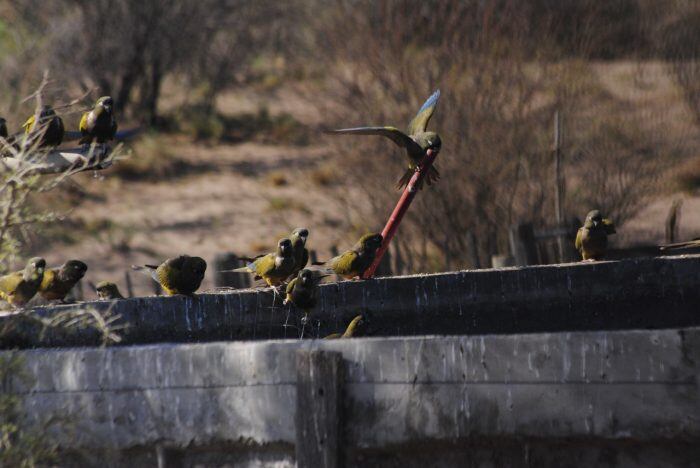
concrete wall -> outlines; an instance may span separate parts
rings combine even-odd
[[[292,466],[294,462],[296,381],[295,351],[318,349],[341,351],[345,363],[344,436],[348,466],[700,466],[700,327],[680,330],[587,332],[517,335],[385,338],[370,338],[330,341],[296,340],[19,351],[36,383],[26,388],[14,381],[12,391],[24,394],[27,417],[33,422],[61,413],[78,422],[74,429],[52,433],[69,459],[104,466],[153,466],[157,447],[164,447],[185,465],[229,462],[238,466]]]
[[[376,336],[443,334],[529,333],[536,332],[662,328],[700,326],[698,307],[700,297],[700,255],[676,257],[641,258],[617,261],[469,271],[335,283],[321,286],[320,302],[304,332],[306,337],[321,336],[341,330],[358,313],[365,314],[366,334]],[[285,338],[302,336],[301,312],[282,306],[279,297],[275,301],[269,289],[198,294],[192,297],[138,298],[113,303],[101,302],[37,309],[36,314],[48,318],[61,311],[89,307],[105,310],[111,307],[130,326],[123,334],[123,344]],[[5,330],[0,347],[68,346],[98,344],[99,337],[87,329],[68,335],[53,331],[38,339],[41,328],[35,321],[28,319]],[[0,329],[8,324],[8,318],[0,318]]]

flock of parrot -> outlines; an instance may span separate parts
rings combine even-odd
[[[360,278],[373,262],[384,238],[378,233],[364,234],[353,247],[328,261],[309,264],[309,252],[306,245],[310,230],[297,227],[288,237],[278,240],[275,252],[252,257],[238,257],[246,265],[230,271],[250,273],[271,287],[275,295],[282,294],[281,288],[286,282],[284,305],[291,304],[306,313],[316,305],[318,285],[323,277],[333,274],[349,279]],[[24,269],[0,277],[0,298],[15,307],[23,307],[37,294],[49,301],[63,301],[71,290],[84,276],[88,267],[80,260],[69,260],[59,267],[47,269],[44,258],[34,257],[29,260]],[[426,129],[441,95],[438,90],[427,99],[409,125],[406,132],[391,126],[360,127],[331,130],[325,133],[345,135],[377,135],[387,137],[406,151],[408,167],[397,183],[398,188],[406,187],[428,151],[439,152],[441,147],[440,135]],[[52,148],[61,144],[66,134],[62,120],[50,106],[43,106],[36,115],[29,118],[23,125],[24,131],[9,136],[5,119],[0,118],[0,154],[8,156],[7,150],[34,145],[45,148]],[[166,260],[159,265],[132,266],[134,269],[145,273],[158,283],[167,295],[190,295],[199,289],[207,268],[205,260],[197,256],[182,255]],[[604,258],[607,250],[608,236],[616,233],[614,223],[596,209],[587,214],[584,224],[577,232],[575,246],[584,261],[594,261]],[[104,144],[115,138],[117,127],[111,96],[100,97],[91,110],[83,114],[79,124],[80,144]],[[103,281],[93,286],[101,300],[118,300],[124,298],[115,283]],[[351,322],[345,332],[331,335],[326,338],[346,338],[353,335],[363,316],[358,315]],[[424,178],[430,186],[441,177],[436,168],[431,166]],[[664,247],[676,248],[700,245],[698,240]]]

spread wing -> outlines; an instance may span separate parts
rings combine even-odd
[[[580,251],[582,248],[582,242],[583,228],[579,228],[579,231],[578,229],[575,241],[575,248]]]
[[[329,261],[329,265],[334,272],[340,275],[349,275],[355,272],[354,266],[359,257],[358,253],[355,251],[348,251],[336,257],[335,257]]]
[[[400,147],[409,148],[412,146],[419,146],[410,137],[395,127],[386,126],[384,127],[362,127],[331,130],[326,131],[325,133],[336,134],[365,135],[375,135],[387,137]]]
[[[408,134],[411,135],[426,131],[428,123],[434,112],[437,103],[440,97],[440,90],[438,89],[428,98],[408,126]]]

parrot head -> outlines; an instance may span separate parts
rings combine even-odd
[[[44,272],[46,264],[45,260],[40,257],[34,257],[29,260],[24,270],[23,274],[23,278],[25,281],[42,282]]]
[[[304,246],[308,237],[309,233],[308,229],[304,228],[297,228],[291,233],[290,237],[290,241],[291,240],[293,244],[296,244],[297,240],[300,240]]]
[[[68,281],[77,281],[81,279],[84,275],[88,269],[87,265],[83,262],[78,260],[69,260],[62,265],[59,271],[58,275],[61,280]]]
[[[441,140],[439,135],[435,132],[428,131],[430,132],[423,132],[415,136],[414,135],[414,139],[420,146],[424,151],[431,150],[435,152],[439,152],[441,148]]]
[[[362,236],[358,242],[357,247],[361,250],[366,250],[371,252],[375,251],[381,246],[383,239],[382,235],[378,233],[369,233]]]
[[[291,240],[287,238],[283,238],[278,241],[277,254],[281,257],[288,257],[292,255],[293,251]]]
[[[185,268],[192,272],[195,276],[199,277],[203,277],[205,273],[207,266],[206,261],[200,257],[187,257],[185,264],[186,264]]]
[[[96,292],[100,298],[114,298],[120,296],[118,288],[116,284],[108,281],[100,281],[95,287]]]
[[[312,286],[314,282],[314,276],[312,271],[308,269],[302,269],[298,274],[298,279],[301,283],[302,285],[307,286]]]
[[[587,215],[584,224],[585,227],[589,229],[598,227],[602,224],[603,220],[603,216],[599,210],[591,210]]]
[[[107,112],[107,113],[111,113],[113,106],[113,100],[111,96],[101,96],[97,101],[94,107],[98,110],[103,110]]]

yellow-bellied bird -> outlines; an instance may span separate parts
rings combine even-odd
[[[60,268],[52,269],[47,269],[44,273],[42,281],[39,290],[40,295],[49,301],[54,300],[63,300],[70,291],[84,276],[88,268],[86,264],[78,260],[69,260],[63,264]]]
[[[313,265],[324,265],[335,273],[347,279],[351,279],[362,275],[365,271],[374,261],[377,249],[381,246],[383,238],[381,234],[377,233],[371,233],[363,235],[352,249],[345,252],[325,262],[317,262]]]
[[[289,282],[286,288],[286,296],[284,302],[285,305],[291,303],[306,313],[316,305],[318,298],[318,284],[323,277],[328,276],[323,274],[315,273],[311,270],[307,269],[303,269],[297,273],[296,277]]]
[[[57,115],[51,106],[44,105],[39,113],[39,123],[37,126],[35,120],[35,115],[30,116],[23,126],[29,147],[38,143],[38,147],[54,147],[60,145],[63,139],[64,133],[64,126],[61,117]]]
[[[323,339],[332,339],[349,338],[353,337],[356,331],[357,331],[357,327],[361,325],[363,319],[362,315],[357,315],[359,316],[354,317],[348,326],[344,333],[334,333],[327,336]]]
[[[96,292],[99,298],[103,300],[109,300],[124,299],[123,295],[120,292],[117,285],[115,283],[107,281],[100,281],[95,287]]]
[[[83,114],[79,126],[82,137],[79,144],[88,144],[94,141],[101,144],[114,139],[118,126],[113,111],[113,99],[109,96],[103,96],[97,100],[92,110]]]
[[[394,127],[388,126],[348,128],[328,131],[327,133],[340,134],[367,135],[378,135],[387,137],[399,146],[405,149],[408,157],[408,168],[397,184],[398,189],[406,186],[424,158],[429,149],[435,152],[439,152],[441,148],[441,140],[437,132],[427,131],[427,125],[434,112],[435,108],[440,96],[441,91],[437,90],[428,98],[410,123],[406,133]],[[432,165],[426,176],[428,186],[439,179],[439,172]]]
[[[32,299],[38,290],[43,278],[46,263],[44,259],[39,257],[34,257],[28,261],[23,271],[15,272],[0,277],[0,298],[6,301],[16,307],[21,307]]]
[[[250,262],[244,267],[225,271],[236,272],[249,272],[261,278],[270,286],[274,287],[281,284],[289,277],[295,266],[294,251],[291,241],[287,237],[279,240],[276,252],[267,254],[257,258]]]
[[[168,259],[159,265],[132,266],[133,270],[141,271],[151,276],[155,281],[159,283],[167,295],[174,295],[178,294],[191,295],[199,288],[204,277],[207,266],[205,260],[200,257],[185,255],[181,255],[177,257]]]
[[[603,259],[607,251],[608,235],[615,234],[616,232],[614,224],[610,219],[604,218],[599,210],[592,210],[587,215],[583,226],[578,230],[575,242],[575,247],[581,254],[583,260],[598,260]]]

